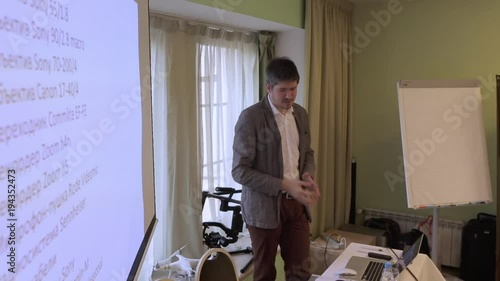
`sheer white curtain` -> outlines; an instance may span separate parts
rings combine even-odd
[[[256,43],[256,35],[217,28],[200,27],[201,35],[197,50],[198,82],[198,90],[201,119],[200,133],[202,137],[203,151],[203,189],[212,193],[217,186],[229,187],[240,189],[240,185],[234,182],[231,175],[232,161],[232,146],[234,135],[234,127],[241,111],[258,100],[258,47]],[[230,228],[232,212],[219,212],[220,201],[213,199],[207,199],[203,212],[203,221],[214,221],[221,222]]]
[[[165,19],[161,17],[151,16],[150,28],[151,32],[151,57],[152,79],[155,179],[157,216],[159,221],[156,229],[152,248],[155,261],[161,260],[167,257],[175,250],[187,244],[183,254],[189,257],[200,257],[204,250],[203,246],[200,242],[202,237],[201,228],[201,170],[196,168],[201,159],[201,144],[198,135],[198,120],[196,82],[196,38],[191,30],[178,21]]]
[[[241,110],[255,102],[258,95],[258,51],[253,35],[227,31],[222,28],[212,28],[177,19],[173,19],[158,15],[151,15],[151,54],[155,167],[156,203],[158,222],[151,248],[154,261],[165,259],[176,249],[188,244],[183,254],[189,257],[200,257],[206,248],[202,244],[202,210],[201,199],[202,189],[213,191],[216,186],[228,186],[238,188],[232,179],[231,172],[234,126]],[[207,200],[204,221],[221,221],[217,208],[218,202]]]

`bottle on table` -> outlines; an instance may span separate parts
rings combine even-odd
[[[394,268],[392,263],[390,261],[386,261],[384,264],[384,269],[383,269],[380,281],[397,281],[399,280],[398,275],[399,277],[399,272],[397,268]]]

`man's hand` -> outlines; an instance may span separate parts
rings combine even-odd
[[[302,179],[307,182],[310,183],[310,186],[305,188],[310,192],[310,204],[308,205],[312,205],[316,204],[319,199],[321,195],[319,190],[319,186],[317,184],[314,180],[312,176],[307,172],[302,175]]]
[[[296,180],[292,180],[284,179],[282,183],[282,190],[286,192],[296,200],[305,205],[308,206],[315,204],[318,200],[320,195],[319,193],[319,189],[317,185],[312,178],[310,179],[304,179],[307,181]]]

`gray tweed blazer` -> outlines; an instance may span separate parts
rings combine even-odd
[[[233,146],[233,158],[232,175],[235,181],[242,184],[242,195],[241,204],[243,217],[247,225],[268,229],[277,228],[280,218],[279,214],[280,204],[282,198],[280,188],[283,177],[283,161],[281,145],[281,137],[272,109],[266,96],[259,102],[243,110],[235,127],[235,134]],[[299,171],[301,175],[308,171],[313,176],[315,171],[314,153],[310,146],[311,142],[308,117],[306,110],[298,104],[294,104],[293,109],[299,135]],[[309,208],[304,206],[307,217],[311,221]]]

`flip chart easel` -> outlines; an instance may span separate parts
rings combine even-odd
[[[493,201],[484,126],[482,116],[482,106],[480,90],[480,82],[476,80],[400,80],[397,85],[402,142],[408,207],[416,209],[433,208],[433,227],[431,259],[438,266],[439,208],[491,203]]]

